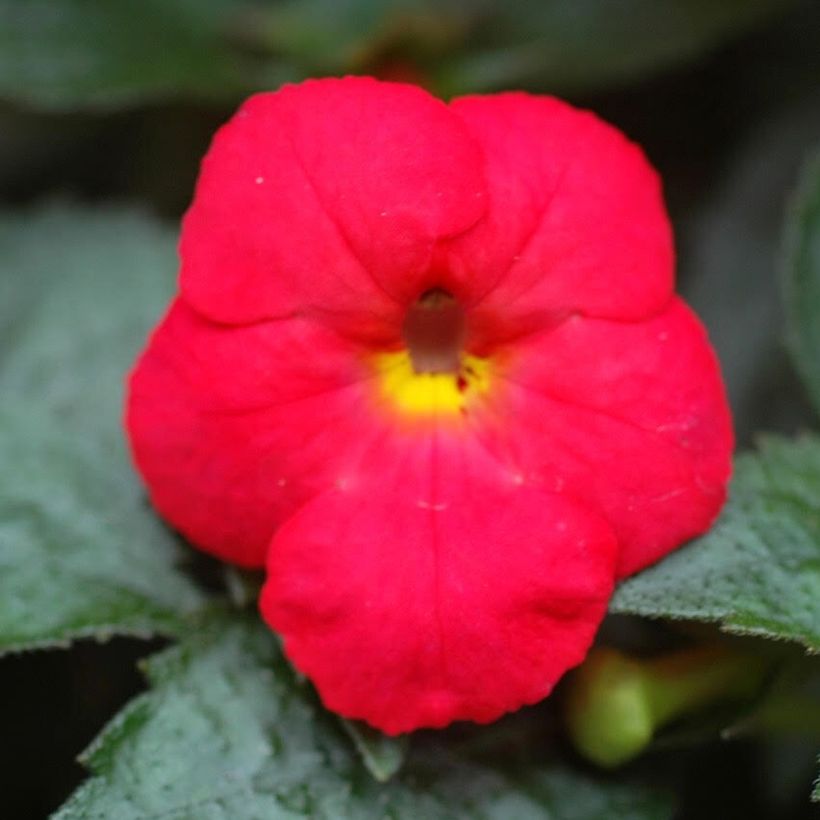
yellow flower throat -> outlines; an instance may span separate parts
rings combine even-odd
[[[381,395],[403,414],[416,417],[431,416],[457,416],[463,412],[469,400],[488,391],[491,379],[490,364],[489,360],[468,354],[461,354],[458,372],[418,372],[414,369],[410,353],[406,350],[395,352],[378,354],[374,360]]]

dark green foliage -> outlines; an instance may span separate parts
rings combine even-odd
[[[772,437],[761,440],[759,452],[738,458],[730,497],[718,523],[704,536],[672,554],[657,565],[622,583],[610,606],[613,612],[661,618],[686,619],[718,623],[728,631],[800,642],[810,651],[820,652],[820,438],[805,436],[792,441]]]
[[[59,820],[170,818],[249,820],[256,818],[403,818],[493,820],[597,820],[604,817],[622,820],[662,820],[671,816],[669,802],[659,795],[621,785],[605,785],[562,768],[535,766],[507,775],[464,760],[443,749],[429,749],[414,758],[387,784],[379,784],[364,771],[341,727],[318,706],[305,685],[297,681],[277,650],[275,638],[255,619],[220,615],[200,625],[177,645],[145,663],[151,689],[116,716],[83,758],[95,774],[56,815]]]
[[[785,269],[785,292],[790,331],[789,338],[791,353],[816,408],[820,414],[820,237],[820,153],[816,153],[806,165],[787,225],[788,253]]]
[[[205,595],[175,567],[180,555],[175,539],[152,512],[127,457],[120,427],[123,377],[173,286],[173,233],[160,229],[155,222],[132,212],[98,212],[52,207],[29,218],[3,218],[0,223],[0,465],[0,651],[60,643],[83,636],[102,638],[115,634],[168,634],[177,631],[189,613],[205,604]]]

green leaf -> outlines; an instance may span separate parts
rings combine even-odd
[[[365,765],[376,780],[380,782],[386,782],[400,769],[405,760],[407,752],[407,736],[393,737],[388,736],[359,721],[341,719],[342,725],[351,738]]]
[[[807,163],[802,173],[800,187],[787,223],[788,254],[784,283],[785,300],[789,329],[790,349],[795,363],[816,408],[820,413],[820,150]]]
[[[377,784],[363,768],[338,723],[318,706],[308,688],[298,682],[282,659],[273,636],[254,619],[223,616],[202,624],[177,646],[150,659],[145,665],[152,689],[131,703],[105,730],[83,758],[94,774],[56,815],[59,820],[99,818],[198,818],[241,820],[256,818],[384,818],[538,818],[557,820],[591,820],[603,817],[639,820],[669,817],[670,809],[665,799],[637,788],[596,782],[584,776],[540,765],[514,779],[491,769],[458,759],[439,748],[424,748],[387,784]]]
[[[180,629],[187,615],[206,604],[202,593],[176,567],[180,552],[175,538],[160,523],[148,505],[126,453],[120,425],[123,377],[173,288],[174,235],[141,215],[109,209],[106,213],[54,207],[28,217],[0,217],[0,465],[0,651],[64,642],[87,635],[172,633]]]
[[[90,636],[103,639],[113,634],[151,635],[156,633],[171,634],[181,628],[186,614],[204,605],[203,595],[175,566],[179,557],[174,537],[165,530],[148,507],[122,455],[61,431],[55,418],[24,405],[13,407],[0,406],[0,572],[0,651],[59,644],[75,638]]]
[[[820,774],[815,782],[813,790],[811,796],[812,801],[816,802],[820,802]],[[820,756],[818,756],[818,764],[820,764]]]
[[[621,584],[612,600],[611,611],[625,614],[720,623],[726,631],[799,642],[812,652],[820,652],[820,437],[807,436],[792,440],[769,436],[761,441],[759,452],[740,456],[736,462],[730,498],[717,524],[705,535],[673,553],[658,564]]]
[[[143,0],[136,14],[133,2],[118,0],[0,0],[0,96],[51,110],[89,105],[104,107],[183,95],[212,98],[238,95],[245,84],[238,55],[230,49],[228,13],[240,5],[233,0]]]
[[[174,290],[176,267],[176,232],[139,213],[112,207],[101,210],[55,205],[27,216],[0,216],[0,397],[12,397],[59,416],[60,426],[113,447],[123,442],[121,423],[124,379],[150,330],[165,309]]]

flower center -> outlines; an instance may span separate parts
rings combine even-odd
[[[405,318],[402,333],[413,369],[417,373],[457,373],[461,365],[461,355],[466,337],[466,324],[464,310],[450,294],[437,288],[426,291],[410,308]]]
[[[415,416],[457,415],[464,412],[469,395],[484,392],[488,389],[490,372],[488,360],[465,353],[464,348],[467,335],[465,311],[450,294],[440,289],[431,289],[422,294],[408,311],[401,329],[406,348],[396,352],[379,354],[374,358],[382,396],[403,413]]]

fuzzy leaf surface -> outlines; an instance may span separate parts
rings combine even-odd
[[[152,688],[121,711],[87,752],[84,761],[95,773],[55,816],[60,820],[116,817],[120,820],[156,818],[226,820],[297,818],[436,818],[583,820],[612,816],[624,820],[659,820],[670,817],[670,807],[663,797],[639,788],[602,782],[542,763],[513,777],[462,759],[438,747],[420,748],[388,783],[378,784],[365,769],[338,722],[320,708],[306,685],[298,681],[283,660],[273,636],[254,619],[228,615],[212,618],[174,647],[149,659],[145,667]]]
[[[77,637],[105,638],[112,634],[171,634],[180,629],[187,616],[207,604],[204,595],[177,566],[181,554],[176,538],[156,519],[127,456],[120,421],[124,375],[173,287],[174,235],[145,217],[127,211],[87,211],[54,206],[27,217],[0,217],[0,465],[0,651],[63,643]]]
[[[762,438],[758,451],[738,457],[729,499],[716,525],[705,535],[667,556],[664,560],[620,584],[612,601],[611,611],[622,614],[719,623],[727,631],[801,643],[809,652],[820,652],[820,438],[807,435],[793,440],[777,437]]]

